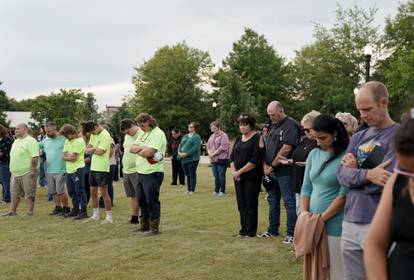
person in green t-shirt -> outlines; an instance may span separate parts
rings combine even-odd
[[[84,219],[88,218],[87,211],[87,198],[84,181],[84,170],[85,164],[84,160],[85,142],[83,138],[79,134],[75,127],[66,123],[61,129],[60,134],[66,138],[63,149],[63,158],[66,162],[67,182],[67,186],[70,197],[71,196],[73,209],[64,217],[75,217],[76,220]]]
[[[129,223],[134,224],[138,224],[139,205],[135,189],[138,184],[138,176],[137,169],[135,164],[137,155],[130,152],[131,146],[135,143],[137,138],[140,131],[134,120],[130,119],[123,119],[120,123],[120,129],[125,135],[123,144],[124,152],[122,159],[123,169],[123,183],[126,196],[131,198],[131,217]]]
[[[130,152],[137,155],[136,160],[136,164],[138,175],[138,183],[136,192],[141,210],[141,214],[140,218],[141,222],[141,226],[136,228],[132,231],[148,231],[145,236],[151,236],[159,234],[160,212],[160,204],[159,197],[160,189],[164,176],[163,167],[167,141],[164,132],[158,127],[155,119],[147,113],[141,113],[137,116],[136,121],[139,125],[141,130],[138,134],[135,144],[130,148]]]
[[[109,162],[111,144],[113,140],[109,132],[100,125],[92,121],[82,122],[82,135],[90,134],[90,140],[85,150],[86,154],[92,154],[90,178],[90,188],[93,210],[93,214],[89,221],[99,221],[98,187],[104,200],[106,212],[106,217],[102,224],[113,223],[111,200],[108,193],[108,184],[110,173],[110,160]]]
[[[16,139],[13,143],[10,154],[10,170],[13,177],[11,188],[11,193],[12,197],[10,210],[1,216],[13,216],[17,215],[16,211],[21,198],[26,197],[28,204],[28,210],[26,214],[28,216],[32,216],[34,208],[36,191],[36,182],[38,174],[37,168],[38,166],[39,150],[39,146],[36,140],[28,134],[29,129],[26,124],[17,124],[15,132]]]
[[[70,212],[70,208],[68,206],[68,198],[65,192],[66,170],[65,162],[62,157],[63,153],[63,147],[65,142],[65,138],[59,135],[56,124],[52,122],[47,122],[44,127],[47,136],[40,144],[40,146],[43,150],[46,156],[46,176],[48,191],[52,195],[55,206],[54,210],[50,214],[51,216],[58,215],[63,215],[64,216]]]

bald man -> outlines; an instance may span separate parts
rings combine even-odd
[[[28,126],[25,124],[17,124],[15,132],[16,139],[13,143],[10,154],[10,170],[12,175],[11,192],[11,207],[9,212],[2,214],[2,216],[13,216],[18,215],[16,211],[21,198],[26,198],[28,205],[28,209],[26,213],[27,216],[32,216],[34,207],[36,191],[36,182],[38,174],[37,170],[39,153],[39,146],[36,140],[28,134],[29,130]]]
[[[389,96],[386,86],[379,82],[374,81],[364,84],[359,90],[355,99],[356,106],[362,120],[368,127],[352,136],[348,149],[337,171],[339,182],[350,189],[346,201],[341,244],[345,278],[354,280],[365,279],[365,272],[363,258],[363,244],[380,199],[382,191],[388,179],[395,164],[395,156],[393,148],[393,138],[399,125],[392,120],[388,112]]]
[[[300,125],[292,118],[286,115],[285,111],[281,103],[277,101],[271,101],[267,108],[267,113],[271,123],[268,133],[264,136],[265,148],[265,154],[263,167],[264,173],[269,179],[269,189],[267,198],[269,207],[269,224],[267,230],[258,236],[263,237],[279,236],[280,218],[280,200],[283,199],[287,217],[286,222],[287,234],[282,242],[286,244],[292,243],[297,216],[296,211],[296,202],[294,193],[292,189],[293,173],[292,175],[293,166],[281,165],[279,160],[286,158],[291,158],[293,150],[299,144],[300,130]]]

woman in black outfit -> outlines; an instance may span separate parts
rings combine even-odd
[[[373,221],[371,225],[365,245],[364,256],[366,271],[368,279],[391,279],[406,280],[414,278],[414,113],[412,118],[404,123],[397,132],[395,138],[395,147],[398,163],[392,175],[388,180],[383,192],[382,197]]]
[[[263,152],[259,147],[260,136],[255,131],[256,120],[250,113],[243,113],[237,120],[241,134],[236,140],[233,147],[230,158],[231,163],[230,165],[235,185],[237,203],[240,216],[240,220],[241,228],[239,232],[239,237],[256,237],[258,221],[258,198],[260,190],[262,173],[262,162]]]
[[[317,144],[312,135],[311,130],[314,119],[321,114],[314,110],[304,115],[301,121],[302,132],[301,139],[299,144],[294,150],[292,154],[292,159],[281,160],[280,163],[286,165],[293,165],[292,171],[293,177],[292,185],[292,189],[295,194],[296,204],[296,209],[297,215],[299,215],[300,209],[300,195],[303,182],[304,175],[306,164],[306,160],[309,154],[317,145]]]

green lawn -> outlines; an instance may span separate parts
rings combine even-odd
[[[111,225],[86,224],[69,219],[47,216],[54,206],[46,200],[46,191],[42,189],[38,191],[38,198],[33,218],[22,216],[26,207],[24,201],[18,209],[20,215],[16,217],[0,217],[0,279],[257,279],[302,279],[302,264],[290,251],[292,247],[281,243],[282,237],[267,239],[256,238],[250,239],[240,239],[235,237],[238,231],[239,221],[233,185],[229,176],[227,196],[223,197],[212,197],[213,177],[209,168],[205,166],[199,167],[197,191],[194,195],[185,195],[185,189],[170,187],[170,167],[167,163],[166,176],[161,191],[162,214],[160,230],[162,234],[148,239],[139,233],[130,233],[130,226],[126,222],[129,217],[129,200],[124,197],[123,189],[120,183],[116,183],[115,207],[113,209],[115,223]],[[267,225],[267,203],[262,192],[260,197],[259,232],[265,230]],[[6,207],[2,205],[0,211],[5,211]],[[284,226],[280,232],[286,232]],[[103,210],[100,218],[104,217]]]

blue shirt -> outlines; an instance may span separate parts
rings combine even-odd
[[[50,173],[58,174],[66,172],[66,167],[65,162],[63,159],[63,150],[65,139],[63,136],[58,136],[54,138],[48,137],[41,142],[41,146],[45,152],[46,158],[46,164],[47,168],[45,172]]]
[[[310,206],[309,211],[313,213],[322,214],[338,196],[344,196],[348,193],[346,187],[340,185],[336,176],[336,170],[340,163],[344,153],[340,155],[335,159],[326,165],[322,172],[320,172],[322,164],[330,158],[334,154],[322,150],[318,148],[311,151],[306,162],[304,181],[301,192],[301,197],[310,197]],[[326,221],[326,229],[327,235],[334,236],[341,236],[342,230],[342,225],[344,213],[344,209],[341,209],[335,216]]]

